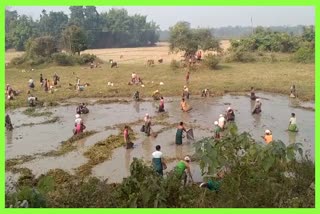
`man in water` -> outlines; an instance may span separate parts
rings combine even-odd
[[[184,98],[182,98],[182,100],[180,104],[181,108],[182,111],[186,112],[190,110],[191,110],[191,109],[186,102]]]
[[[13,128],[13,126],[11,122],[10,116],[7,114],[5,118],[5,126],[7,130],[11,131]]]
[[[126,125],[124,128],[123,137],[124,135],[124,141],[126,145],[126,149],[130,149],[133,148],[133,144],[130,140],[129,133],[129,127]]]
[[[261,112],[261,108],[262,104],[260,101],[260,99],[256,99],[256,101],[253,109],[252,114],[259,114]]]
[[[75,125],[74,133],[75,135],[83,132],[86,127],[84,124],[82,119],[79,114],[76,114]]]
[[[227,122],[231,122],[229,121],[233,122],[235,119],[235,115],[233,109],[229,106],[227,110],[226,118]]]
[[[297,132],[298,130],[296,123],[296,120],[295,113],[293,113],[292,112],[291,117],[289,121],[289,125],[288,130],[292,132]]]
[[[251,87],[251,92],[250,96],[251,100],[256,100],[255,91],[253,87]]]
[[[164,108],[164,99],[161,95],[159,107],[158,111],[160,112],[164,112],[165,111]]]
[[[153,166],[155,170],[159,175],[163,176],[163,170],[167,168],[165,163],[162,157],[163,155],[163,153],[159,150],[161,150],[161,146],[159,145],[156,146],[156,151],[152,153],[152,160]]]
[[[145,132],[147,136],[150,136],[151,126],[151,119],[148,113],[147,112],[144,118],[145,126]]]
[[[219,116],[218,124],[222,131],[224,129],[226,122],[226,121],[223,115],[221,113]]]
[[[265,130],[265,135],[262,137],[267,145],[268,144],[273,140],[273,138],[270,130]]]
[[[219,139],[220,137],[221,128],[220,127],[218,121],[215,121],[214,124],[214,137],[215,139]]]
[[[189,156],[185,156],[184,160],[179,161],[175,168],[175,173],[178,178],[184,181],[184,186],[186,185],[187,181],[187,176],[189,175],[192,182],[194,182],[192,176],[191,172],[190,165],[191,160]]]

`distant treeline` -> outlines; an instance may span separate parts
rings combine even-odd
[[[209,28],[214,37],[218,39],[239,39],[250,36],[254,31],[255,31],[256,27],[234,26],[230,26],[226,27],[214,28]],[[272,30],[270,31],[283,32],[294,35],[302,35],[303,31],[303,25],[299,25],[295,26],[278,26],[264,27],[266,28]],[[159,32],[159,40],[162,41],[168,41],[170,36],[169,30],[163,30]]]
[[[147,23],[146,16],[137,14],[130,16],[125,9],[112,9],[107,12],[98,13],[95,6],[70,6],[70,17],[63,12],[55,12],[43,10],[39,20],[34,20],[30,17],[25,15],[21,15],[16,11],[11,11],[6,9],[5,14],[5,45],[6,49],[13,48],[19,51],[25,50],[28,40],[40,37],[53,37],[58,49],[72,49],[71,43],[82,44],[80,50],[88,48],[128,47],[133,47],[153,45],[158,41],[159,37],[158,33],[159,27],[152,21]]]

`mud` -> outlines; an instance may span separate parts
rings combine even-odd
[[[265,93],[257,93],[262,102],[262,115],[251,115],[251,109],[254,104],[247,96],[239,95],[226,95],[222,97],[215,97],[203,98],[191,96],[187,101],[193,108],[190,112],[186,113],[180,111],[180,97],[165,98],[165,108],[169,118],[164,117],[160,120],[153,120],[152,132],[158,133],[156,137],[148,137],[140,132],[141,122],[146,112],[152,117],[158,115],[156,111],[159,101],[128,102],[101,104],[94,104],[98,99],[74,100],[67,101],[68,105],[53,107],[48,107],[43,110],[52,112],[51,117],[59,117],[59,121],[49,124],[41,124],[30,126],[21,126],[22,124],[39,123],[51,119],[47,117],[31,117],[23,114],[24,108],[8,112],[15,127],[13,131],[6,133],[6,159],[17,158],[22,155],[31,155],[58,149],[62,142],[72,137],[72,129],[74,125],[76,103],[85,102],[89,104],[90,113],[82,116],[88,130],[98,131],[98,133],[76,142],[77,146],[76,150],[60,157],[40,157],[18,166],[29,168],[37,176],[51,169],[60,168],[74,174],[74,170],[88,161],[83,155],[89,148],[99,141],[104,140],[110,135],[119,133],[119,129],[115,128],[119,124],[131,123],[137,138],[134,149],[128,150],[122,147],[114,149],[111,158],[93,167],[92,174],[103,179],[108,178],[110,182],[119,182],[129,174],[129,167],[133,157],[142,158],[150,162],[152,153],[157,145],[161,145],[163,154],[170,162],[167,170],[173,168],[177,161],[187,155],[192,155],[194,151],[193,142],[185,138],[182,146],[174,145],[176,127],[180,121],[184,122],[187,128],[193,128],[195,140],[199,140],[203,137],[212,136],[213,122],[218,119],[220,113],[224,113],[229,105],[235,109],[236,123],[240,132],[247,131],[258,141],[262,141],[261,137],[266,129],[270,129],[273,133],[273,138],[282,141],[287,144],[294,142],[302,143],[305,151],[314,159],[314,110],[314,103],[302,103],[281,95]],[[288,125],[291,112],[296,114],[299,133],[290,133],[285,131]],[[196,163],[191,163],[195,181],[201,180],[200,170]]]

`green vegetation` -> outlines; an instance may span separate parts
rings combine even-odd
[[[296,36],[274,31],[261,27],[257,27],[254,33],[247,37],[240,40],[233,40],[231,44],[231,55],[228,59],[229,62],[251,62],[255,60],[250,52],[258,51],[261,52],[274,52],[291,53],[295,53],[292,59],[296,62],[303,63],[313,63],[314,59],[315,45],[314,26],[304,27],[302,35]]]
[[[111,157],[112,151],[116,148],[124,145],[123,134],[122,129],[123,131],[123,126],[118,135],[113,135],[109,136],[106,140],[100,141],[96,143],[84,153],[84,156],[88,158],[89,160],[87,163],[81,166],[76,170],[78,174],[83,176],[87,176],[91,174],[91,169],[96,165],[103,162]],[[129,126],[129,136],[131,141],[135,140],[135,135],[132,129]]]
[[[41,117],[45,116],[47,117],[52,115],[54,113],[50,112],[36,112],[36,108],[28,108],[22,112],[25,113],[23,114],[33,117]]]
[[[205,56],[204,60],[204,64],[210,69],[214,70],[218,68],[218,65],[220,61],[220,58],[212,54],[209,54]]]
[[[6,49],[10,48],[14,48],[19,51],[25,50],[25,47],[29,39],[46,36],[50,36],[54,42],[56,49],[64,49],[73,53],[77,53],[88,48],[132,47],[136,47],[150,45],[154,45],[158,40],[159,36],[157,32],[160,28],[153,22],[147,22],[147,17],[137,14],[130,16],[125,9],[111,9],[107,12],[98,13],[95,6],[71,6],[69,8],[71,13],[69,18],[64,12],[55,12],[43,10],[39,20],[35,21],[31,18],[24,15],[20,15],[15,11],[6,10],[5,34],[6,36]]]
[[[76,149],[77,147],[78,146],[74,143],[81,139],[85,138],[94,134],[98,132],[94,131],[85,131],[85,132],[75,135],[74,135],[66,141],[62,142],[62,144],[59,148],[58,150],[54,150],[50,152],[48,152],[44,154],[41,155],[45,156],[60,156],[72,151]]]
[[[153,169],[141,160],[135,159],[130,167],[130,176],[126,178],[119,184],[109,184],[105,181],[101,181],[96,178],[83,178],[76,175],[71,175],[61,170],[53,170],[37,179],[28,174],[23,180],[29,182],[20,182],[17,193],[6,193],[6,208],[18,200],[28,200],[32,207],[158,207],[315,207],[314,189],[315,175],[314,163],[303,156],[302,151],[299,144],[292,144],[287,147],[280,141],[274,141],[268,145],[257,144],[248,133],[238,134],[235,126],[229,126],[224,137],[218,141],[211,138],[205,138],[196,143],[196,155],[205,176],[213,177],[218,170],[226,167],[225,174],[219,193],[209,191],[198,187],[199,184],[190,184],[184,187],[172,171],[163,178],[157,175]],[[34,187],[38,195],[38,200],[33,200],[33,193],[24,189]]]
[[[170,51],[174,51],[178,52],[179,51],[183,51],[185,52],[185,56],[187,56],[191,54],[195,54],[197,50],[202,49],[203,51],[210,50],[219,50],[219,45],[218,41],[214,39],[209,29],[201,29],[203,28],[195,29],[191,29],[190,27],[190,23],[186,22],[178,22],[177,24],[172,27],[170,27],[170,40],[169,38],[170,46]]]

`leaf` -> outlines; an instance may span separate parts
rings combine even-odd
[[[264,159],[263,163],[263,167],[265,171],[267,171],[271,168],[275,161],[275,158],[271,156],[269,156],[265,159]]]

